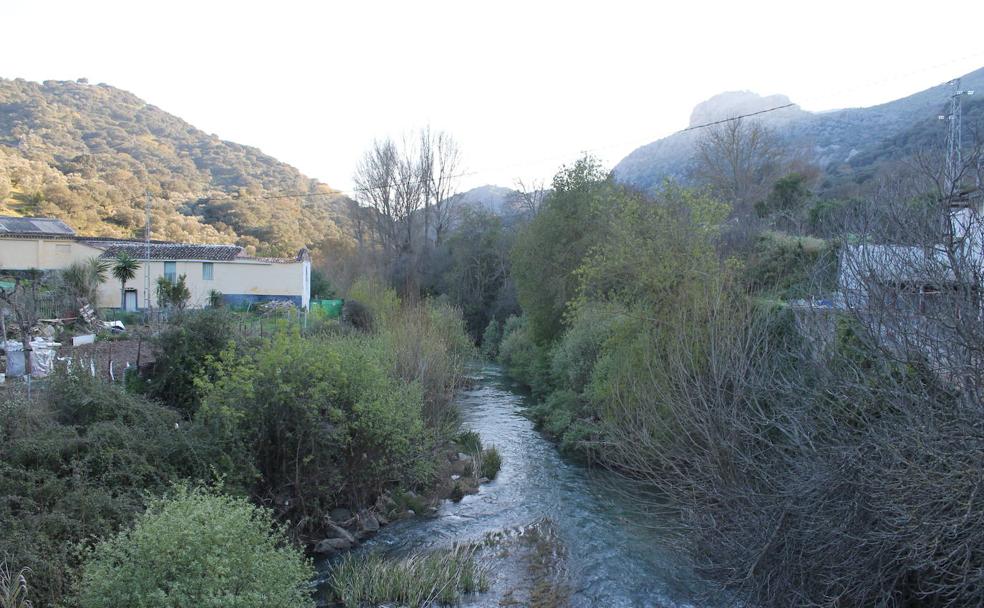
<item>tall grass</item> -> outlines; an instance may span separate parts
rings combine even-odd
[[[487,570],[476,558],[477,546],[456,546],[449,549],[390,559],[375,553],[361,556],[346,555],[333,569],[330,580],[330,588],[338,602],[347,608],[357,608],[391,603],[412,608],[421,608],[434,605],[452,605],[458,603],[464,594],[485,591],[490,587]]]
[[[490,479],[494,479],[500,470],[502,461],[499,453],[495,445],[481,451],[477,469],[480,477]]]

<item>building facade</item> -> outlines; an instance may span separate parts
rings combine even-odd
[[[233,245],[209,245],[94,238],[79,236],[61,221],[49,218],[17,218],[0,216],[0,271],[13,272],[35,269],[53,271],[65,268],[73,263],[98,258],[111,263],[123,251],[138,261],[140,266],[134,279],[127,282],[125,295],[118,281],[110,277],[99,289],[98,307],[137,310],[156,307],[156,283],[161,276],[174,280],[183,275],[191,294],[189,307],[207,306],[213,291],[220,292],[225,303],[232,306],[244,306],[267,301],[288,301],[301,308],[307,308],[310,302],[311,266],[309,253],[303,249],[293,258],[273,258],[248,256],[241,247]]]

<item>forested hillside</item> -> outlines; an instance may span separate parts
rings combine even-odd
[[[0,79],[0,214],[57,216],[82,234],[127,237],[141,235],[145,222],[145,191],[152,194],[152,229],[154,238],[182,241],[236,243],[260,255],[291,255],[305,245],[319,254],[350,242],[345,210],[347,198],[255,148],[220,140],[125,91],[104,84],[58,81],[35,82]]]

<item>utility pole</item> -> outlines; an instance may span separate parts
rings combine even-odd
[[[961,79],[957,78],[945,84],[953,87],[953,92],[950,96],[947,114],[939,116],[939,119],[947,121],[946,145],[946,196],[952,199],[960,185],[958,183],[962,166],[962,100],[964,96],[974,95],[974,90],[960,90]]]
[[[144,299],[145,323],[149,323],[150,303],[150,272],[151,230],[151,196],[149,191],[146,191],[145,212],[146,216],[145,221],[145,258],[143,266],[144,276]]]

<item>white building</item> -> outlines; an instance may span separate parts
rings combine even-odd
[[[212,292],[220,292],[227,305],[237,306],[274,300],[287,300],[302,308],[308,308],[310,299],[310,256],[304,248],[294,258],[267,258],[246,255],[241,247],[233,245],[206,245],[151,241],[149,245],[143,241],[80,237],[62,221],[51,218],[24,218],[0,216],[0,271],[60,270],[76,262],[98,257],[111,263],[119,253],[125,252],[140,262],[136,277],[127,283],[125,296],[118,281],[110,278],[100,287],[98,307],[119,308],[124,300],[126,309],[135,310],[158,306],[155,300],[156,284],[159,277],[167,277],[173,280],[184,274],[191,296],[188,306],[199,307],[206,305]],[[145,288],[147,273],[150,280],[149,304]]]

